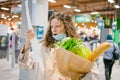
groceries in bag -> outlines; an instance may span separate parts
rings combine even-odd
[[[90,50],[84,46],[82,40],[81,39],[77,39],[68,37],[66,38],[65,38],[62,40],[56,43],[55,46],[57,48],[63,48],[69,51],[74,53],[75,54],[80,56],[91,61],[95,61],[104,51],[110,47],[110,44],[106,42],[103,43],[99,45],[96,49],[91,52],[91,50]]]
[[[60,42],[59,42],[55,44],[56,48],[52,50],[50,55],[53,54],[55,55],[56,63],[57,63],[57,67],[60,73],[63,75],[71,78],[71,80],[80,80],[82,76],[90,71],[93,66],[94,62],[104,51],[110,47],[110,44],[106,42],[103,43],[99,45],[96,49],[91,52],[88,48],[84,47],[82,42],[81,40],[77,40],[73,38],[68,38],[64,39],[64,41]],[[73,45],[68,45],[71,44]],[[67,41],[69,42],[66,42]],[[79,52],[81,53],[78,53]]]

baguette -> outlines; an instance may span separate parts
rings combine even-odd
[[[91,61],[95,61],[103,52],[104,54],[104,50],[105,51],[110,47],[110,43],[106,42],[104,42],[100,44],[96,49],[92,51],[90,55],[89,54],[88,59]]]

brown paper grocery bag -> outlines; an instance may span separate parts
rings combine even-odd
[[[58,67],[62,70],[61,71],[65,69],[66,71],[66,69],[74,72],[77,72],[80,73],[78,72],[83,73],[89,72],[93,65],[93,62],[90,61],[84,58],[69,51],[62,48],[57,48],[56,50],[55,48],[56,54],[56,58]]]
[[[48,62],[48,67],[50,63],[54,63],[54,61],[56,66],[54,66],[54,70],[55,69],[62,75],[66,77],[72,78],[69,80],[80,80],[84,75],[85,74],[89,72],[93,66],[94,61],[106,50],[110,47],[110,44],[106,42],[105,42],[101,44],[96,48],[96,49],[91,52],[91,55],[89,55],[89,60],[85,59],[84,58],[69,51],[62,48],[57,48],[52,50],[50,56],[51,56],[53,57],[49,57],[48,60],[49,61],[51,62]],[[63,80],[67,80],[69,79],[65,79]],[[53,73],[55,74],[54,71]],[[52,79],[54,80],[54,78]],[[51,60],[52,59],[54,60]]]
[[[93,65],[93,62],[89,61],[90,60],[84,59],[84,58],[69,51],[62,48],[56,48],[55,50],[56,56],[57,66],[61,74],[65,75],[63,76],[68,76],[72,78],[72,80],[79,80],[79,79],[82,75],[87,73],[88,72],[89,72]]]

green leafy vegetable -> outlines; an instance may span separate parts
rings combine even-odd
[[[74,53],[87,59],[88,59],[88,57],[91,53],[91,51],[83,45],[83,43],[81,39],[78,39],[78,40],[74,38],[66,37],[68,38],[64,38],[64,39],[60,41],[55,44],[55,47],[58,47],[65,48],[65,49],[70,51]]]

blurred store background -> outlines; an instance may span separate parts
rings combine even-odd
[[[80,34],[81,37],[85,37],[86,36],[91,38],[95,36],[95,34],[98,40],[99,38],[100,42],[102,42],[106,39],[103,37],[107,36],[103,33],[111,33],[114,37],[114,41],[118,44],[119,44],[119,40],[120,18],[120,1],[118,0],[48,0],[48,7],[49,11],[48,16],[49,17],[52,12],[58,12],[56,11],[64,12],[68,14],[73,16],[73,19],[75,23],[75,26],[77,30],[78,34]],[[22,17],[22,0],[0,0],[0,35],[1,35],[0,40],[2,40],[2,36],[8,36],[7,38],[8,42],[7,40],[8,44],[9,42],[10,37],[13,32],[18,34],[17,35],[19,36],[21,28],[22,22],[21,23]],[[39,31],[37,30],[38,28],[42,29],[41,27],[35,27],[36,31]],[[32,0],[34,1],[36,0]],[[40,39],[39,37],[38,39]],[[82,35],[83,34],[85,35]],[[114,36],[115,35],[117,36]]]
[[[48,14],[47,19],[48,20],[51,14],[55,12],[64,12],[72,16],[74,23],[75,21],[75,26],[78,34],[90,49],[92,50],[100,44],[98,43],[104,42],[107,34],[112,34],[114,40],[119,47],[120,47],[120,0],[48,0],[48,10],[46,14]],[[10,67],[13,68],[17,65],[16,64],[18,65],[18,58],[21,45],[24,41],[22,34],[23,36],[24,34],[24,28],[26,31],[25,17],[24,12],[25,10],[24,5],[24,1],[26,0],[0,0],[0,60],[6,59],[9,63],[10,61]],[[35,16],[34,16],[36,13],[33,15],[34,10],[35,12],[39,11],[40,14],[40,11],[34,5],[33,7],[29,6],[32,20],[33,21],[37,19],[37,21],[35,22],[34,23],[33,27],[36,33],[36,37],[38,40],[39,42],[43,37],[45,32],[44,27],[43,25],[34,25],[39,22],[39,18],[38,20],[37,17],[37,16],[41,17],[38,14]],[[30,5],[32,5],[36,3],[37,4],[41,3],[40,0],[34,0],[29,0]],[[42,7],[42,11],[43,9],[45,7]],[[43,0],[41,0],[41,1],[45,1]],[[24,25],[25,23],[25,27]]]

